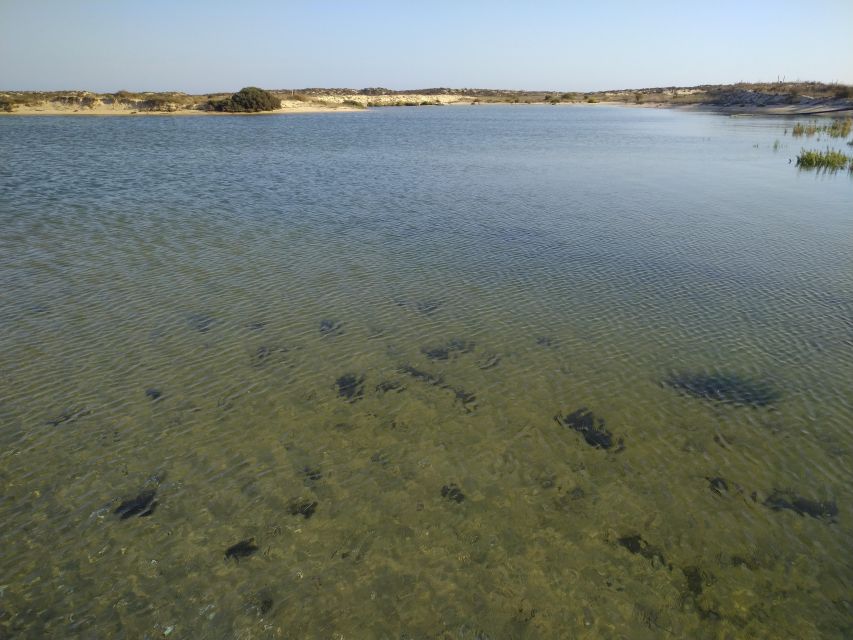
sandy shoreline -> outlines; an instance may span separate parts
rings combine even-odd
[[[159,116],[212,116],[216,117],[239,116],[256,116],[312,113],[355,112],[362,110],[354,107],[342,107],[338,108],[301,106],[292,108],[283,108],[279,110],[255,113],[230,113],[196,110],[198,109],[179,109],[167,111],[145,111],[125,109],[116,109],[108,107],[100,107],[80,109],[74,109],[52,106],[42,107],[22,107],[10,113],[0,112],[0,117],[5,116],[78,116],[82,117],[93,116],[123,117],[136,116],[140,117]]]
[[[10,111],[0,110],[0,116],[179,116],[194,116],[277,115],[342,112],[358,112],[370,107],[443,105],[454,104],[470,104],[475,98],[464,96],[431,95],[425,94],[389,95],[326,95],[320,94],[307,98],[303,96],[292,99],[285,97],[281,100],[281,109],[254,113],[230,113],[214,111],[202,108],[204,101],[197,101],[188,105],[166,102],[153,107],[145,100],[130,100],[124,101],[88,96],[73,96],[52,100],[45,100],[31,104],[18,104]]]
[[[10,113],[0,111],[0,116],[79,116],[124,117],[177,116],[192,117],[207,116],[218,117],[241,116],[264,116],[346,112],[355,113],[365,111],[365,107],[357,107],[345,105],[300,105],[287,105],[278,110],[255,113],[229,113],[206,111],[195,109],[178,109],[167,111],[147,111],[116,108],[106,105],[87,108],[73,108],[62,105],[45,105],[22,107]],[[551,105],[541,102],[517,104],[494,102],[478,102],[476,106],[543,106],[576,107],[616,106],[631,108],[659,108],[709,112],[737,116],[795,116],[848,117],[853,116],[853,108],[829,109],[817,106],[806,109],[797,108],[792,106],[778,107],[729,107],[709,104],[677,105],[664,103],[652,104],[634,104],[626,102],[606,101],[608,102],[586,103],[580,102]],[[446,106],[471,105],[472,100],[468,99],[440,103]]]
[[[198,97],[184,96],[181,102],[160,101],[153,105],[151,99],[116,100],[110,96],[79,92],[74,94],[56,96],[36,102],[16,104],[11,111],[0,110],[0,116],[192,116],[279,115],[348,112],[357,112],[374,107],[451,105],[576,106],[615,106],[637,108],[663,108],[710,112],[730,115],[844,117],[853,116],[853,105],[830,100],[813,102],[808,104],[720,104],[711,102],[677,103],[666,101],[635,101],[614,99],[578,100],[551,102],[536,100],[515,101],[493,100],[474,95],[454,94],[389,94],[369,95],[344,93],[284,96],[279,110],[254,113],[226,113],[204,109],[205,102]]]

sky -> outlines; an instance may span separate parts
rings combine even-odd
[[[853,0],[770,1],[538,0],[517,1],[485,0],[276,0],[0,0],[0,90],[182,91],[193,93],[233,91],[250,84],[270,89],[326,87],[414,89],[437,87],[583,91],[779,80],[812,80],[853,84]]]

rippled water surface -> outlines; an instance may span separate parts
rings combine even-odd
[[[19,638],[729,638],[840,638],[853,636],[853,266],[853,191],[850,176],[800,173],[788,161],[802,145],[783,133],[792,122],[650,109],[487,106],[403,109],[280,117],[2,118],[0,128],[0,636]]]

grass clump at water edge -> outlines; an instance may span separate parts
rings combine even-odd
[[[825,133],[834,138],[845,138],[850,134],[853,129],[853,119],[849,118],[841,119],[834,119],[830,125],[819,125],[815,122],[811,122],[807,124],[800,123],[796,123],[792,129],[792,136],[797,137],[805,136],[810,137],[820,133]]]
[[[853,158],[850,158],[840,151],[828,149],[826,151],[808,150],[803,149],[797,157],[796,163],[798,167],[805,169],[823,169],[833,171],[841,170],[847,168],[853,171]]]
[[[831,125],[825,128],[826,132],[832,137],[837,138],[846,138],[850,133],[853,128],[853,119],[849,118],[842,119],[835,119]]]

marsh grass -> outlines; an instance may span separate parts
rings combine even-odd
[[[853,171],[853,158],[850,158],[840,151],[829,149],[824,151],[810,150],[803,149],[797,157],[797,167],[804,169],[819,169],[831,171],[837,171],[847,168]]]
[[[803,136],[810,137],[814,135],[819,131],[819,127],[814,123],[805,124],[801,123],[796,123],[792,130],[792,137],[799,137]]]
[[[798,137],[804,136],[811,137],[820,133],[825,133],[831,137],[836,138],[845,138],[850,134],[853,127],[853,121],[850,117],[842,119],[834,119],[831,124],[825,125],[818,125],[817,122],[811,122],[807,124],[799,123],[795,124],[792,130],[792,137]]]
[[[853,120],[849,117],[846,118],[834,120],[830,126],[825,127],[825,131],[832,137],[837,138],[846,138],[850,133],[853,126]]]

